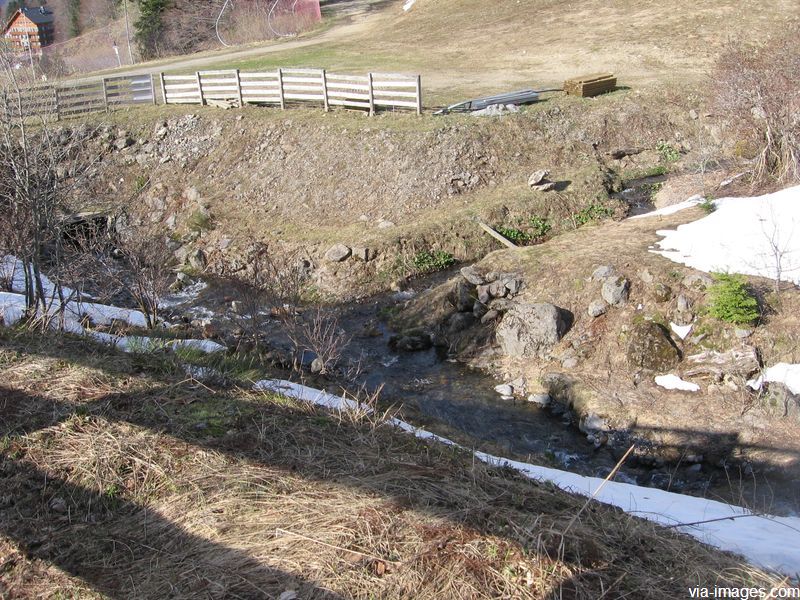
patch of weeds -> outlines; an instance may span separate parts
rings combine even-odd
[[[499,234],[518,245],[525,245],[534,239],[528,234],[519,229],[500,226],[495,228]]]
[[[206,212],[201,210],[196,210],[187,218],[187,225],[190,230],[198,233],[206,231],[210,231],[214,229],[214,225],[212,216]]]
[[[134,182],[134,193],[138,194],[143,191],[146,187],[149,181],[149,177],[144,174],[137,176]]]
[[[652,200],[655,196],[663,187],[663,181],[658,183],[654,183],[646,184],[645,188],[648,194],[648,197]]]
[[[576,227],[578,227],[590,222],[613,216],[613,211],[611,208],[598,204],[590,204],[590,205],[573,214],[572,219]]]
[[[698,206],[707,214],[713,213],[717,208],[715,204],[712,199],[705,198]]]
[[[531,235],[536,239],[544,237],[552,228],[552,226],[545,217],[532,216],[529,220],[529,224],[531,228]]]
[[[432,251],[423,250],[418,252],[413,258],[413,264],[416,270],[422,273],[429,273],[446,269],[456,263],[454,256],[448,252],[439,250],[430,252]]]
[[[626,174],[625,180],[627,181],[661,176],[666,175],[669,171],[668,167],[664,165],[658,165],[644,169],[636,170]]]
[[[728,323],[737,324],[753,324],[760,316],[758,302],[743,276],[732,274],[714,273],[715,282],[709,289],[710,302],[708,306],[708,313],[715,318]]]
[[[657,143],[656,149],[664,162],[670,163],[678,161],[680,158],[680,154],[679,150],[666,141],[662,140]]]

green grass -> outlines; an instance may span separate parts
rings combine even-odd
[[[419,252],[411,259],[416,270],[421,273],[429,273],[442,270],[452,266],[456,262],[454,256],[446,251],[438,250],[432,251],[424,250]]]

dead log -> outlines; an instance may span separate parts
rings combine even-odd
[[[686,360],[692,365],[689,369],[685,371],[684,376],[689,377],[707,376],[720,379],[726,376],[738,376],[746,378],[759,371],[760,365],[756,348],[749,346],[743,346],[742,348],[732,349],[726,352],[721,352],[710,350],[688,356]]]

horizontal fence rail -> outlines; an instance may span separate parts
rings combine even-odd
[[[364,75],[349,75],[328,72],[324,69],[282,68],[275,71],[259,72],[243,72],[238,70],[218,71],[200,71],[192,75],[172,75],[160,74],[161,94],[165,104],[207,104],[224,103],[229,106],[250,104],[273,105],[286,108],[287,104],[298,102],[318,104],[328,111],[331,106],[368,110],[371,115],[380,109],[416,110],[417,114],[422,114],[421,76],[375,73]]]
[[[0,108],[6,116],[21,118],[37,116],[59,119],[95,112],[107,111],[115,107],[143,104],[156,104],[156,95],[153,77],[149,75],[133,75],[135,76],[111,77],[93,81],[44,85],[17,90],[5,89],[0,95]]]

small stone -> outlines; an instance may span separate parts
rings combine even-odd
[[[712,278],[704,274],[690,274],[685,277],[682,282],[684,286],[690,289],[695,289],[699,291],[702,291],[713,285],[714,282]]]
[[[753,330],[749,329],[737,328],[734,333],[737,338],[741,340],[746,339],[753,335]]]
[[[63,498],[56,497],[51,500],[49,505],[51,510],[58,513],[66,513],[68,509],[66,502]]]
[[[461,275],[471,284],[477,286],[483,285],[487,283],[485,278],[480,274],[475,266],[471,265],[472,266],[463,267],[460,271]]]
[[[502,384],[495,386],[494,390],[502,396],[513,396],[514,391],[511,385],[507,384]]]
[[[378,229],[385,229],[389,228],[394,227],[394,223],[390,221],[381,219],[377,225]]]
[[[236,314],[241,315],[243,311],[244,306],[242,301],[233,300],[235,301],[231,301],[231,310]]]
[[[605,279],[601,290],[601,294],[604,300],[610,305],[619,305],[626,302],[629,295],[630,283],[626,278],[619,276],[616,277],[612,276]]]
[[[369,249],[365,247],[352,247],[352,256],[357,260],[364,262],[368,262],[372,258],[371,253]]]
[[[574,357],[572,357],[567,359],[562,362],[562,367],[566,369],[572,369],[578,366],[578,359]]]
[[[528,181],[528,185],[532,187],[537,186],[543,183],[549,175],[549,171],[545,170],[539,170],[530,175]]]
[[[342,262],[351,256],[351,248],[343,244],[337,244],[329,248],[324,257],[327,262]]]
[[[496,281],[489,285],[489,292],[492,297],[497,298],[502,298],[506,296],[508,292],[506,285],[501,281]]]
[[[490,323],[498,318],[500,314],[497,310],[490,310],[485,313],[481,319],[481,323],[484,324]]]
[[[691,306],[691,302],[685,295],[681,294],[677,297],[677,310],[680,312],[685,312],[690,310]]]
[[[662,303],[667,302],[671,299],[672,295],[672,289],[664,283],[659,282],[654,285],[652,290],[653,296],[657,303]]]
[[[639,278],[645,283],[652,283],[654,280],[653,274],[646,268],[639,272]]]
[[[700,117],[699,116],[696,110],[692,109],[691,109],[688,114],[689,118],[692,120],[696,120]]]
[[[528,402],[536,404],[542,407],[548,406],[552,402],[551,397],[547,394],[532,394],[527,397]]]
[[[204,251],[201,249],[196,249],[189,253],[187,257],[187,261],[190,267],[196,270],[200,271],[205,269],[207,265],[207,258]]]
[[[590,317],[596,318],[606,313],[609,307],[607,303],[601,300],[597,300],[592,302],[589,306],[587,311]]]
[[[518,294],[521,289],[522,285],[521,279],[515,277],[511,277],[503,281],[505,286],[508,291],[510,295],[515,296],[514,295]]]
[[[614,269],[612,266],[604,265],[596,268],[593,272],[591,276],[591,280],[596,281],[601,281],[613,275],[614,273]]]
[[[324,362],[321,358],[317,357],[311,362],[310,369],[312,373],[317,374],[324,372]]]
[[[481,285],[476,288],[478,301],[484,304],[488,304],[492,297],[490,291],[490,285]]]

